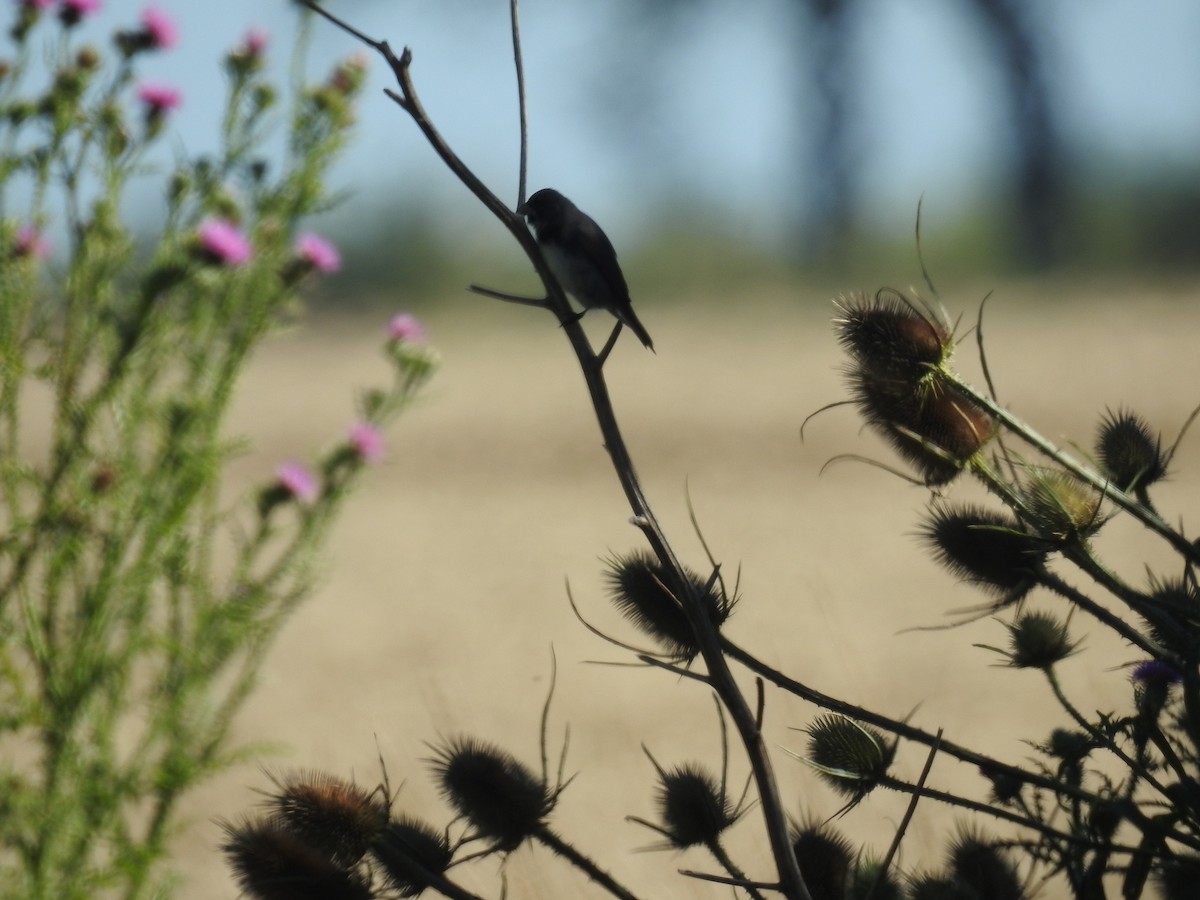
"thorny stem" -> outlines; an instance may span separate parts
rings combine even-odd
[[[1200,563],[1200,549],[1154,512],[1058,447],[1016,416],[952,372],[946,371],[946,375],[950,381],[1017,435],[1094,488],[1166,540],[1187,559],[1194,563]]]
[[[533,833],[534,838],[584,872],[594,881],[614,896],[626,900],[640,900],[637,896],[625,888],[606,872],[598,867],[590,858],[580,852],[569,843],[544,826]]]
[[[305,5],[385,56],[401,90],[384,92],[406,111],[446,166],[512,234],[530,260],[548,291],[548,300],[576,354],[606,448],[633,513],[633,523],[641,529],[656,556],[682,586],[680,599],[694,632],[713,688],[729,711],[750,759],[774,860],[779,870],[779,891],[790,900],[812,900],[790,845],[787,821],[762,733],[724,658],[719,632],[703,612],[700,600],[645,497],[619,427],[603,373],[603,362],[593,351],[562,290],[521,217],[507,207],[454,153],[427,116],[410,77],[411,52],[407,47],[398,59],[386,41],[374,41],[319,7],[311,0],[303,0]]]
[[[820,692],[768,666],[742,648],[723,637],[722,643],[726,653],[769,682],[824,709],[882,728],[899,737],[931,747],[937,746],[939,751],[963,762],[975,765],[986,773],[1007,775],[1023,783],[1060,795],[1095,804],[1103,802],[1103,798],[1078,788],[1066,785],[1048,776],[1005,763],[955,743],[906,723]],[[1135,808],[1129,811],[1130,819],[1143,833],[1154,833],[1160,828]],[[1195,849],[1200,849],[1200,838],[1177,830],[1170,834],[1171,838]],[[1030,820],[1029,827],[1038,828],[1037,822]]]

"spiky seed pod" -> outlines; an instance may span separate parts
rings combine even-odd
[[[388,805],[386,799],[378,791],[370,791],[326,772],[295,772],[276,780],[277,790],[269,798],[266,804],[278,821],[307,845],[324,854],[337,866],[348,867],[359,861],[388,822]]]
[[[1200,857],[1193,855],[1177,855],[1163,863],[1160,869],[1154,875],[1164,900],[1194,900],[1196,893],[1196,885],[1200,883]]]
[[[951,842],[949,850],[948,868],[956,881],[971,888],[978,900],[1024,900],[1024,893],[1016,871],[999,846],[970,831],[963,830],[959,832]]]
[[[675,848],[682,849],[696,845],[711,846],[718,840],[721,833],[736,821],[735,812],[721,792],[719,782],[700,765],[690,763],[668,770],[659,769],[660,781],[655,795],[662,824],[657,828]]]
[[[1077,650],[1078,643],[1070,640],[1066,624],[1050,614],[1039,612],[1026,612],[1018,615],[1013,623],[1006,625],[1010,634],[1010,650],[1007,655],[1011,666],[1017,668],[1034,668],[1047,670],[1071,655]]]
[[[924,481],[931,486],[946,484],[955,478],[970,459],[980,452],[995,433],[996,425],[991,415],[954,385],[933,375],[922,382],[915,383],[886,379],[860,368],[849,371],[850,392],[865,422],[887,440],[901,456],[917,467]]]
[[[1200,595],[1191,581],[1180,578],[1154,579],[1151,586],[1146,619],[1151,634],[1155,642],[1183,659],[1193,659],[1200,650]]]
[[[310,846],[275,817],[236,824],[223,824],[227,838],[222,848],[228,859],[238,885],[244,893],[258,900],[370,900],[372,892],[362,875],[338,866],[329,860],[328,855]]]
[[[851,867],[855,856],[854,848],[846,837],[839,832],[821,825],[809,823],[801,826],[793,826],[791,836],[793,852],[813,900],[845,900]]]
[[[903,898],[902,886],[890,869],[885,873],[882,868],[882,862],[874,859],[863,859],[858,862],[853,871],[847,895],[848,900],[899,900]]]
[[[1091,738],[1085,733],[1066,729],[1053,729],[1048,742],[1041,748],[1051,756],[1069,764],[1077,764],[1083,761],[1094,749],[1094,744]]]
[[[954,880],[933,875],[923,875],[912,878],[908,890],[908,900],[979,900],[978,894],[971,888]]]
[[[879,732],[843,716],[830,714],[819,716],[808,730],[809,738],[809,763],[823,775],[826,781],[842,794],[859,799],[872,791],[886,775],[894,757],[895,747],[889,744]]]
[[[1039,535],[1059,545],[1078,542],[1095,533],[1104,522],[1104,518],[1099,514],[1101,497],[1099,493],[1072,475],[1063,472],[1044,470],[1032,470],[1032,476],[1023,487],[1022,494],[1030,514],[1030,524]]]
[[[956,575],[1009,602],[1021,599],[1035,586],[1049,550],[1045,542],[1025,531],[1014,518],[979,506],[971,505],[954,506],[938,505],[933,508],[921,532],[922,536],[935,551],[938,561]]]
[[[1025,781],[1007,772],[991,770],[985,767],[981,766],[979,770],[980,774],[990,782],[992,787],[991,794],[992,802],[998,805],[1006,805],[1020,797]]]
[[[1121,490],[1143,489],[1165,477],[1168,461],[1161,444],[1161,436],[1153,434],[1145,420],[1129,410],[1107,411],[1098,431],[1096,446],[1096,455],[1106,476]]]
[[[466,818],[481,836],[491,841],[501,852],[513,850],[543,826],[543,821],[553,808],[555,795],[546,783],[509,753],[493,745],[468,737],[459,737],[435,749],[436,755],[431,764],[443,795],[460,814]]]
[[[389,887],[402,897],[415,897],[430,886],[430,874],[443,875],[453,860],[453,851],[446,836],[425,823],[411,817],[402,817],[390,822],[377,839],[371,850]]]
[[[674,575],[647,551],[635,551],[625,555],[614,555],[608,562],[607,579],[612,602],[637,628],[655,640],[670,659],[685,664],[693,660],[700,651],[681,602],[682,589],[675,581]],[[704,611],[710,621],[718,628],[727,620],[736,600],[727,597],[718,582],[708,589],[706,581],[690,569],[684,569],[694,595],[699,597]]]
[[[838,341],[862,368],[883,379],[916,382],[949,358],[954,346],[947,326],[921,311],[898,292],[884,287],[870,301],[862,293],[839,299],[837,304],[842,314],[834,321]]]

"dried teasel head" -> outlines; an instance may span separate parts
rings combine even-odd
[[[359,862],[388,821],[388,801],[377,789],[369,791],[353,783],[323,772],[301,771],[275,778],[276,790],[269,795],[265,805],[276,819],[306,844],[326,855],[337,866],[348,867]]]
[[[854,402],[867,425],[885,438],[902,457],[915,466],[926,484],[934,486],[950,483],[996,434],[996,423],[991,415],[952,383],[936,376],[917,383],[882,378],[863,367],[849,370],[848,377]]]
[[[453,850],[446,835],[415,818],[401,817],[391,821],[378,836],[372,850],[387,886],[401,897],[415,897],[433,885],[431,875],[442,876],[449,867],[453,858]]]
[[[1108,411],[1099,427],[1096,443],[1096,454],[1103,472],[1119,488],[1124,491],[1143,489],[1164,478],[1167,473],[1168,457],[1161,444],[1161,436],[1152,433],[1146,421],[1130,410]]]
[[[809,821],[800,825],[793,824],[790,831],[793,852],[813,900],[843,900],[847,895],[847,887],[856,854],[853,846],[845,836],[829,826]]]
[[[1010,646],[1005,655],[1009,665],[1015,668],[1033,668],[1047,670],[1076,652],[1079,643],[1070,639],[1067,624],[1051,614],[1042,612],[1024,612],[1017,615],[1014,621],[1006,626],[1009,632]]]
[[[861,294],[839,298],[836,304],[840,313],[834,322],[839,343],[853,359],[856,366],[883,380],[915,383],[948,360],[954,349],[949,327],[937,317],[922,309],[895,290],[883,288],[870,299]]]
[[[339,866],[330,860],[327,854],[309,845],[275,817],[225,824],[226,840],[222,846],[241,891],[257,900],[369,900],[373,895],[367,883],[360,873]]]
[[[690,763],[664,770],[651,755],[651,760],[659,776],[656,798],[661,824],[656,824],[640,819],[633,820],[650,828],[665,837],[671,848],[680,849],[698,845],[711,847],[716,845],[722,832],[735,823],[740,814],[729,802],[719,781],[700,764]]]
[[[1029,533],[1011,516],[974,505],[937,504],[933,507],[920,532],[921,536],[934,551],[939,562],[956,575],[1008,602],[1020,601],[1036,584],[1051,548],[1041,539]]]
[[[644,551],[635,551],[625,555],[615,555],[608,560],[606,576],[612,602],[636,627],[655,641],[669,659],[679,663],[690,663],[699,653],[699,648],[691,625],[684,610],[681,585],[677,584],[674,574],[651,553]],[[726,595],[719,580],[710,584],[693,571],[685,568],[684,572],[694,596],[699,598],[704,613],[717,629],[728,619],[737,600]]]
[[[1015,868],[1007,858],[1002,847],[994,841],[987,840],[975,831],[961,828],[949,845],[947,865],[954,881],[974,890],[973,896],[990,900],[1024,900],[1025,894]]]
[[[471,738],[462,737],[453,739],[436,748],[431,764],[443,795],[482,837],[492,842],[495,850],[510,852],[543,827],[545,819],[553,809],[558,794],[547,783],[509,753],[493,745]]]

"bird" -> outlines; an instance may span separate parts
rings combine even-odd
[[[558,191],[547,188],[533,193],[516,211],[526,219],[549,267],[565,291],[576,299],[586,310],[596,308],[605,309],[635,333],[645,347],[654,350],[650,335],[634,313],[628,288],[612,244],[598,224]]]

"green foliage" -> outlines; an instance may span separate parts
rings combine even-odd
[[[143,255],[120,211],[125,192],[151,172],[149,162],[179,99],[170,89],[137,85],[138,56],[164,48],[149,31],[117,33],[111,55],[77,43],[71,18],[21,3],[0,85],[0,691],[0,893],[16,898],[149,897],[166,882],[160,868],[182,794],[238,756],[229,739],[233,717],[252,689],[265,648],[311,585],[315,554],[372,452],[368,444],[432,372],[432,357],[419,347],[390,345],[395,382],[372,395],[356,434],[319,461],[317,477],[295,466],[255,496],[230,499],[221,472],[240,444],[223,427],[233,392],[251,353],[295,302],[303,281],[334,264],[310,244],[293,243],[297,220],[328,205],[324,174],[346,139],[362,69],[354,62],[341,65],[326,83],[300,90],[286,119],[291,152],[274,175],[256,152],[274,119],[277,91],[261,76],[261,48],[241,47],[226,58],[230,92],[216,157],[181,160],[165,180],[166,215],[155,248]],[[50,261],[47,234],[65,243]]]

